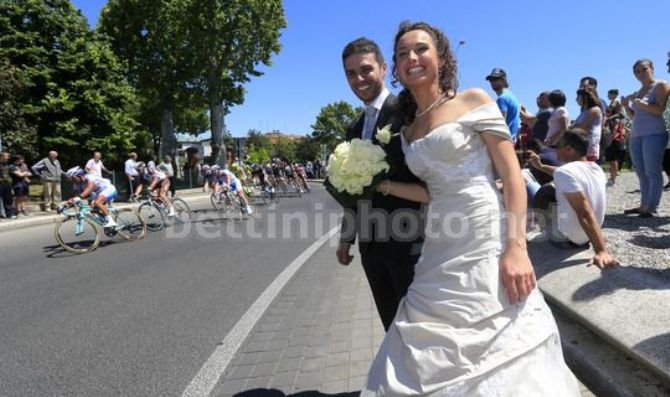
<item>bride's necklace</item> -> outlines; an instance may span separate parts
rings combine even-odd
[[[421,117],[426,114],[436,106],[439,104],[443,103],[446,98],[442,93],[430,106],[423,111],[419,113],[415,113],[415,117],[417,118]]]

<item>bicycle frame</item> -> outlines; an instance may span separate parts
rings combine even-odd
[[[72,207],[64,208],[61,214],[67,218],[72,218],[77,217],[77,222],[75,228],[75,234],[79,235],[83,233],[84,225],[84,218],[89,218],[95,223],[100,226],[104,225],[102,218],[98,216],[94,216],[92,213],[95,209],[94,207],[83,202],[79,201]],[[116,212],[117,210],[110,205],[108,205],[110,216]],[[76,209],[76,213],[72,213],[68,211],[71,208]]]

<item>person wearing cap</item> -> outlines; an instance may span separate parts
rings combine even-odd
[[[510,130],[514,142],[517,142],[517,135],[521,124],[520,115],[520,103],[514,94],[510,91],[506,73],[502,68],[494,68],[486,78],[486,80],[490,82],[491,87],[496,93],[498,97],[496,102]]]

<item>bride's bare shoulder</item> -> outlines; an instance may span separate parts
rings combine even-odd
[[[462,91],[456,96],[461,98],[460,99],[465,107],[469,109],[473,109],[487,103],[493,102],[492,98],[488,94],[487,92],[480,88],[469,88]]]

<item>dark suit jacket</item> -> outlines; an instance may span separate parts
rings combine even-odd
[[[395,216],[399,216],[400,211],[408,213],[401,238],[378,239],[376,234],[380,217],[361,216],[361,212],[354,209],[344,209],[350,212],[355,220],[355,225],[351,225],[347,216],[343,218],[340,242],[353,243],[359,236],[359,247],[362,256],[373,255],[396,259],[405,258],[412,254],[418,254],[416,245],[422,241],[423,225],[421,218],[421,203],[405,200],[391,195],[385,196],[380,193],[375,193],[370,204],[372,209],[381,209],[385,215],[386,231],[391,232],[391,220],[395,210]],[[401,115],[398,111],[398,101],[395,95],[389,94],[383,105],[376,122],[373,138],[376,142],[376,129],[390,124],[393,135],[391,140],[384,148],[394,162],[391,180],[405,182],[422,183],[406,166],[399,132],[402,125]],[[347,141],[357,138],[361,138],[365,115],[363,113],[356,122],[349,127],[346,137]],[[417,223],[411,227],[417,231],[411,234],[407,233],[407,222],[410,217],[415,217],[410,222]],[[368,235],[361,235],[361,231]]]

